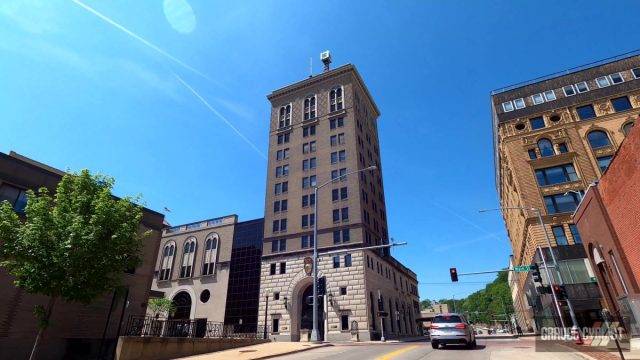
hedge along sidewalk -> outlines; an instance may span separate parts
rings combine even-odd
[[[327,346],[332,346],[331,344],[323,343],[318,344],[293,342],[272,342],[268,343],[243,347],[222,351],[180,358],[180,360],[226,360],[230,359],[239,360],[249,360],[266,359],[278,356],[291,354]]]

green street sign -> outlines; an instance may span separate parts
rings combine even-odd
[[[514,269],[515,272],[528,272],[530,269],[530,265],[523,265],[521,266],[515,266]]]

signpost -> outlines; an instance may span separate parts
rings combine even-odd
[[[528,272],[530,269],[530,265],[522,265],[520,266],[514,266],[513,270],[516,272]]]

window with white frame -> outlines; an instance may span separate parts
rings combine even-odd
[[[514,100],[514,105],[516,109],[521,109],[526,107],[525,102],[523,98],[519,98]]]
[[[215,271],[215,266],[217,257],[217,253],[219,238],[218,234],[214,233],[210,233],[206,238],[205,243],[205,247],[203,257],[203,262],[202,275],[213,275]]]
[[[502,105],[503,109],[505,112],[509,112],[514,110],[514,106],[512,101],[506,101],[508,102],[503,102]]]
[[[624,80],[623,75],[619,72],[617,73],[616,73],[609,75],[609,78],[611,82],[611,84],[618,84],[624,82]]]
[[[572,96],[576,94],[576,89],[575,91],[574,85],[568,85],[563,87],[563,91],[566,97],[571,96]]]
[[[551,101],[556,100],[555,90],[548,90],[543,93],[546,101]]]
[[[544,102],[544,98],[542,94],[543,93],[539,93],[531,96],[532,101],[535,105],[540,104]]]
[[[283,128],[287,127],[291,125],[291,104],[287,104],[289,105],[283,106],[280,108],[279,117],[278,128]]]
[[[183,249],[182,261],[181,265],[180,278],[186,278],[193,276],[193,266],[196,248],[196,239],[192,237],[185,241]]]
[[[175,243],[172,241],[166,244],[163,249],[162,256],[161,267],[160,269],[159,280],[169,280],[171,275],[172,266],[175,253]]]
[[[309,97],[304,100],[304,120],[307,120],[312,119],[316,117],[316,95]]]
[[[611,85],[608,77],[607,76],[604,76],[596,78],[596,82],[599,88],[602,88],[607,87]]]
[[[343,109],[343,91],[342,87],[336,87],[330,91],[330,112],[341,110]]]
[[[575,87],[578,93],[583,93],[589,91],[589,88],[587,83],[583,81],[584,82],[582,82],[575,84]]]
[[[632,73],[635,79],[636,79],[640,78],[640,68],[634,68],[633,70],[632,68]]]

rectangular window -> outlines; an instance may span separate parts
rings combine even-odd
[[[337,135],[337,138],[338,144],[342,145],[345,144],[345,134],[343,133],[341,133]]]
[[[616,112],[620,112],[632,109],[632,106],[627,96],[624,96],[616,98],[610,100],[615,111]]]
[[[610,86],[609,78],[605,76],[601,77],[596,78],[596,82],[599,88],[602,88]]]
[[[279,212],[280,210],[280,201],[275,201],[274,204],[273,211],[275,212]]]
[[[581,244],[582,242],[581,238],[576,225],[574,224],[569,224],[569,228],[573,238],[575,244]]]
[[[632,68],[632,72],[635,79],[636,79],[640,78],[640,68],[634,68],[633,70]]]
[[[301,238],[301,248],[309,248],[314,246],[314,240],[313,235],[303,235]]]
[[[514,105],[516,109],[521,109],[525,107],[525,102],[523,98],[519,98],[519,99],[514,100]]]
[[[576,109],[578,115],[581,120],[586,120],[591,119],[596,117],[596,114],[593,105],[589,104],[590,105],[586,105],[578,107]]]
[[[348,221],[349,219],[349,217],[348,208],[342,208],[341,211],[342,221]]]
[[[270,275],[275,275],[276,273],[276,265],[277,264],[273,263],[271,264],[270,265]]]
[[[338,209],[334,209],[332,212],[332,216],[333,222],[337,222],[340,221],[340,210]]]
[[[277,138],[277,144],[281,144],[288,143],[290,139],[290,134],[288,131],[287,133],[283,133],[278,135]]]
[[[352,258],[351,254],[348,254],[344,256],[344,267],[351,267],[352,265]]]
[[[279,294],[280,296],[279,292],[274,292],[273,295],[273,300],[279,300]]]
[[[544,198],[546,209],[549,214],[564,213],[569,213],[575,211],[579,203],[578,195],[572,192],[565,194],[558,194],[554,195],[544,196]]]
[[[502,105],[504,112],[509,112],[514,110],[514,106],[512,101],[507,101],[509,102],[503,102]]]
[[[341,329],[342,331],[346,331],[349,330],[349,316],[347,315],[341,315]]]
[[[535,149],[529,149],[528,152],[529,157],[532,161],[533,160],[537,159],[537,155]]]
[[[343,229],[342,232],[342,242],[349,242],[350,240],[350,230],[348,229]]]
[[[339,244],[341,242],[340,237],[341,233],[340,230],[334,230],[333,233],[333,240],[334,244]]]
[[[280,230],[279,229],[280,224],[279,220],[275,220],[273,221],[272,232],[276,232]]]
[[[544,98],[542,94],[543,93],[539,93],[531,96],[532,101],[534,105],[540,104],[544,102]]]
[[[337,135],[333,135],[331,136],[330,137],[330,145],[332,146],[336,146],[337,144]]]
[[[557,184],[574,181],[578,181],[578,177],[574,167],[571,163],[562,165],[535,170],[536,178],[539,186],[545,186]]]
[[[610,155],[606,156],[598,157],[597,159],[598,165],[602,173],[603,172],[608,168],[608,167],[612,159],[612,156]]]
[[[331,164],[336,164],[338,161],[338,152],[332,152],[330,155],[330,160]]]
[[[589,88],[586,82],[582,81],[584,82],[582,82],[575,84],[575,87],[578,93],[583,93],[589,91]]]
[[[551,101],[556,100],[556,96],[554,90],[549,90],[544,92],[544,96],[546,100],[547,101]]]
[[[330,129],[333,129],[331,130],[344,126],[344,118],[340,117],[341,118],[336,118],[330,119]]]
[[[575,89],[573,85],[563,86],[563,91],[566,97],[571,96],[572,96],[576,94],[576,93]]]
[[[560,153],[566,153],[568,152],[568,148],[566,144],[567,143],[559,143],[558,145],[558,149]]]
[[[531,125],[531,129],[534,130],[540,129],[545,127],[545,123],[543,118],[544,117],[541,116],[537,117],[529,119],[530,125]]]
[[[340,295],[347,295],[347,287],[340,287]]]
[[[301,218],[301,226],[303,227],[307,227],[309,226],[309,222],[308,215],[302,215]]]
[[[624,79],[621,73],[616,73],[609,75],[612,85],[613,84],[618,84],[624,82]]]
[[[338,158],[339,162],[343,162],[346,161],[346,150],[340,150],[338,153]]]
[[[561,224],[557,226],[552,226],[552,231],[554,235],[556,242],[557,245],[568,245],[568,241],[565,233],[564,228]]]
[[[21,189],[7,184],[2,184],[0,187],[0,203],[6,200],[10,204],[14,211],[19,213],[23,213],[26,207],[27,203],[27,197],[26,190]]]
[[[346,187],[344,187],[340,189],[340,199],[343,200],[347,199],[348,197],[348,188]]]
[[[340,266],[340,257],[338,256],[333,256],[333,268],[339,268]]]
[[[279,318],[275,318],[273,319],[272,320],[272,333],[279,333]]]
[[[314,125],[309,126],[303,127],[303,137],[305,137],[312,136],[316,134],[316,126]]]
[[[276,153],[276,160],[278,160],[278,161],[283,159],[283,152],[282,150],[278,150]]]
[[[332,189],[332,201],[336,201],[339,200],[339,189]]]
[[[286,262],[281,262],[280,265],[280,274],[285,274],[286,272]]]

